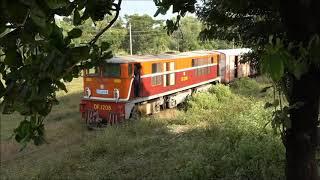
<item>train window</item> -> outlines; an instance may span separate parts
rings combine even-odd
[[[192,67],[202,66],[205,65],[210,64],[210,59],[206,58],[201,58],[197,59],[192,59]]]
[[[132,64],[128,64],[128,76],[131,77],[132,75]]]
[[[192,59],[192,67],[195,67],[196,65],[196,59]]]
[[[163,84],[162,83],[162,75],[156,75],[158,76],[153,76],[152,79],[152,85],[154,86]],[[161,71],[161,63],[153,63],[152,66],[152,71],[153,75],[155,73],[160,73]]]
[[[99,68],[98,67],[94,67],[90,69],[87,69],[86,71],[86,75],[89,76],[98,76],[99,74]]]
[[[103,75],[107,77],[120,77],[121,75],[121,68],[120,64],[114,63],[109,63],[105,64],[104,68]]]
[[[214,57],[211,57],[211,62],[209,63],[213,64],[214,62]]]
[[[161,63],[153,63],[152,66],[152,73],[157,73],[161,72]]]

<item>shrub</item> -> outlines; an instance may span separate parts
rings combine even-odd
[[[229,87],[225,85],[221,84],[216,84],[218,85],[212,86],[213,87],[209,89],[210,94],[211,93],[213,93],[217,96],[218,100],[224,100],[231,97],[233,95]]]

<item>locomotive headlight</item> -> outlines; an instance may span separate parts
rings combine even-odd
[[[115,88],[114,91],[114,97],[116,100],[116,102],[118,102],[120,95],[119,89]]]
[[[84,97],[89,98],[91,95],[91,91],[89,87],[87,87],[85,88]]]

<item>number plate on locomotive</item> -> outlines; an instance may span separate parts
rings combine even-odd
[[[102,110],[111,111],[112,109],[113,108],[109,105],[95,104],[93,106],[95,110]]]
[[[97,94],[101,94],[105,95],[108,94],[108,90],[101,89],[97,89],[96,92]]]

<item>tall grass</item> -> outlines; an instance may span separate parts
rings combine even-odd
[[[117,126],[109,127],[101,131],[92,132],[89,136],[83,136],[83,140],[69,147],[67,151],[59,154],[57,158],[51,157],[42,161],[37,162],[41,165],[36,167],[31,165],[20,167],[23,171],[12,171],[14,167],[21,164],[13,162],[1,170],[2,177],[17,178],[62,179],[268,179],[284,179],[284,149],[278,136],[274,134],[271,128],[265,125],[270,120],[271,112],[263,108],[267,95],[258,95],[261,87],[268,84],[250,79],[244,79],[229,87],[224,85],[216,85],[208,92],[195,94],[187,103],[183,110],[172,110],[153,116],[148,116],[138,120],[132,120]],[[33,158],[41,158],[34,154]],[[248,91],[255,93],[252,96]]]

